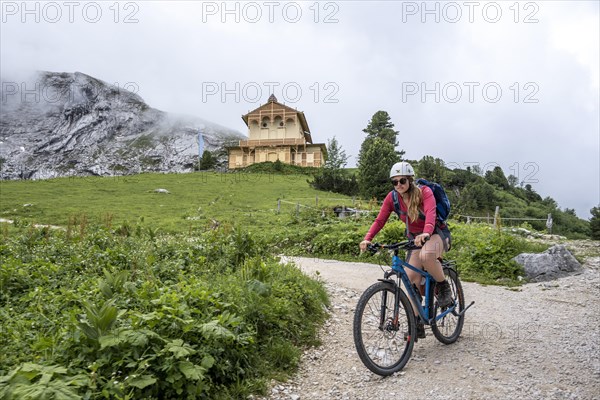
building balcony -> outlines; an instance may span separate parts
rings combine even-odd
[[[303,145],[307,144],[304,139],[296,138],[288,138],[284,139],[270,139],[248,140],[239,140],[239,147],[267,147],[271,146],[274,147],[278,146],[299,145]]]

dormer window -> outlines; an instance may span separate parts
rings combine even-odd
[[[274,119],[274,126],[276,126],[280,128],[284,127],[284,125],[285,125],[281,116],[280,115],[276,115]]]
[[[268,127],[270,123],[271,122],[269,117],[263,117],[262,120],[261,127],[264,128],[268,128]]]

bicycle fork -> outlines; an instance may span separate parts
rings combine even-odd
[[[391,318],[391,322],[388,316],[389,311],[387,305],[387,301],[388,291],[383,291],[382,294],[380,314],[379,329],[383,331],[383,330],[392,331],[397,331],[399,327],[399,319],[400,305],[398,300],[400,295],[399,292],[401,290],[398,285],[394,285],[394,297],[397,301],[394,302],[393,307],[393,312]]]

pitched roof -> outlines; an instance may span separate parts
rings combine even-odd
[[[272,93],[266,103],[242,116],[244,122],[248,126],[249,117],[254,116],[258,117],[267,113],[274,115],[282,112],[287,113],[292,113],[297,115],[301,125],[301,127],[307,142],[312,143],[312,140],[310,132],[304,113],[288,106],[278,102],[275,96]]]

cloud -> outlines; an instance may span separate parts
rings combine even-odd
[[[483,165],[497,162],[509,175],[511,167],[523,177],[533,172],[524,165],[537,164],[535,188],[542,196],[553,196],[562,207],[574,208],[583,217],[599,200],[599,96],[598,91],[599,7],[597,2],[475,2],[473,8],[459,2],[407,2],[373,1],[311,2],[277,2],[272,11],[262,2],[146,2],[101,4],[103,17],[96,23],[88,23],[81,13],[75,13],[73,24],[63,19],[58,23],[34,22],[30,14],[25,24],[20,15],[6,15],[1,27],[0,50],[2,72],[27,70],[80,71],[112,83],[137,85],[140,96],[155,108],[198,116],[244,132],[246,128],[239,116],[261,105],[273,91],[280,101],[305,112],[315,141],[324,142],[335,135],[354,164],[364,135],[362,131],[375,111],[387,110],[400,133],[399,140],[408,158],[418,159],[427,154],[457,163],[478,161]],[[562,190],[557,181],[588,187],[585,192]],[[293,22],[298,6],[302,17]],[[123,23],[129,17],[138,23]]]

